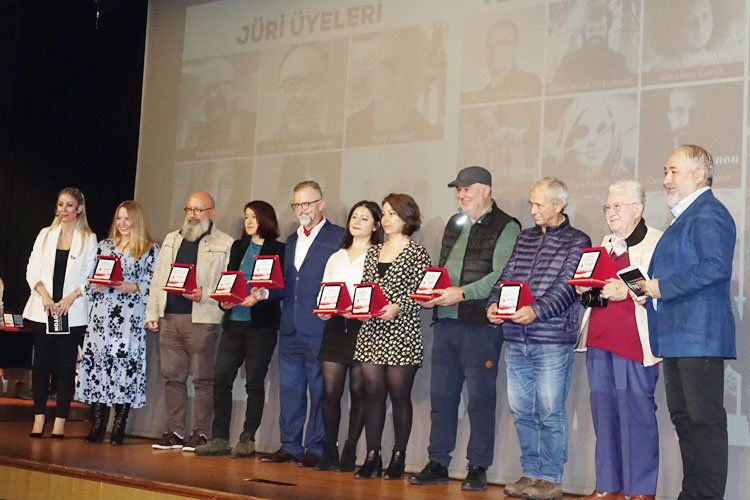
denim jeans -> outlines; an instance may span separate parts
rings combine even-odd
[[[568,431],[565,404],[568,392],[573,358],[573,346],[569,344],[526,344],[515,342],[507,342],[505,355],[508,389],[508,398],[520,443],[522,472],[524,476],[560,483],[567,458],[567,439]]]

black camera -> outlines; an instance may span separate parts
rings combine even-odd
[[[592,289],[581,294],[581,299],[580,297],[581,304],[585,307],[606,307],[608,303],[607,299],[601,297],[601,288],[592,288]]]

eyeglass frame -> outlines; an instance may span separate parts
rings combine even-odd
[[[290,206],[294,212],[298,209],[298,208],[302,210],[307,210],[310,206],[311,204],[316,203],[322,201],[323,198],[319,198],[317,199],[312,201],[296,203],[291,203]]]
[[[184,207],[183,210],[186,215],[190,215],[192,213],[193,215],[200,216],[202,213],[215,208],[215,206],[210,207],[204,209],[188,207]]]
[[[614,213],[620,213],[623,206],[636,205],[641,204],[641,202],[632,202],[628,203],[614,203],[611,205],[602,205],[602,212],[606,215],[610,210]]]

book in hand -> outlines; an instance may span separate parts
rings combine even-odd
[[[388,303],[381,289],[377,283],[367,282],[355,285],[352,301],[352,312],[349,317],[355,319],[367,319],[385,314],[382,310]]]
[[[166,285],[162,288],[167,292],[180,294],[189,293],[196,289],[195,266],[191,264],[172,263]]]
[[[221,275],[214,290],[209,296],[219,302],[233,303],[236,304],[243,302],[248,295],[247,289],[242,271],[224,271]]]
[[[258,255],[254,257],[254,264],[250,279],[248,279],[247,284],[256,287],[262,287],[270,289],[279,289],[284,288],[284,285],[279,257],[276,255]]]
[[[497,306],[496,317],[503,319],[509,319],[522,307],[529,305],[533,302],[533,297],[526,282],[505,282],[500,282],[500,293],[498,299]]]
[[[633,293],[638,297],[645,297],[645,293],[640,285],[636,284],[641,281],[645,281],[649,279],[647,272],[640,266],[636,265],[632,265],[617,272],[618,276]]]
[[[447,288],[451,286],[450,278],[446,269],[439,267],[426,266],[424,275],[415,293],[409,295],[410,298],[419,301],[428,301],[438,296],[434,291]]]
[[[54,313],[48,314],[47,334],[69,334],[70,332],[68,318],[68,314],[61,315]]]
[[[341,315],[347,312],[352,302],[345,283],[341,282],[323,282],[319,291],[316,308],[312,312],[316,314]]]
[[[581,255],[574,276],[567,281],[570,285],[598,288],[603,287],[609,279],[617,277],[617,271],[614,264],[607,251],[604,247],[581,248]]]
[[[93,277],[88,280],[91,283],[109,286],[122,284],[123,280],[123,276],[121,263],[119,257],[115,256],[109,256],[99,255],[97,259]]]

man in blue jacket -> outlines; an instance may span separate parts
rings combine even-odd
[[[281,448],[272,454],[260,459],[265,462],[297,462],[300,466],[313,467],[322,455],[325,438],[320,409],[322,398],[322,375],[318,357],[324,324],[313,312],[325,266],[330,255],[339,249],[344,229],[326,220],[322,214],[325,204],[321,188],[316,181],[304,181],[294,186],[291,206],[300,222],[300,228],[286,239],[284,270],[285,285],[279,334],[280,431]],[[304,446],[302,440],[308,408],[308,390],[309,394],[309,411]]]
[[[649,268],[651,279],[642,283],[649,298],[648,317],[651,347],[655,355],[664,358],[663,365],[668,409],[679,439],[683,465],[683,479],[680,500],[712,498],[723,498],[726,484],[728,460],[727,416],[723,406],[724,384],[724,359],[736,359],[735,326],[731,305],[730,287],[736,231],[735,224],[726,207],[715,198],[711,190],[714,166],[711,154],[700,146],[684,145],[676,149],[669,157],[665,166],[663,183],[674,219],[656,246]]]
[[[503,325],[503,334],[506,346],[507,393],[521,448],[522,478],[504,488],[505,495],[540,500],[562,499],[561,479],[567,456],[567,421],[565,405],[569,387],[574,345],[577,339],[578,320],[581,309],[573,286],[566,283],[574,274],[583,248],[591,246],[591,240],[586,234],[572,227],[564,212],[568,199],[567,186],[560,180],[550,176],[536,181],[529,190],[529,204],[535,226],[521,232],[511,256],[500,277],[500,281],[526,282],[533,297],[532,304],[520,307]],[[496,314],[500,291],[499,283],[494,286],[488,301],[487,317],[492,324],[504,323]]]

